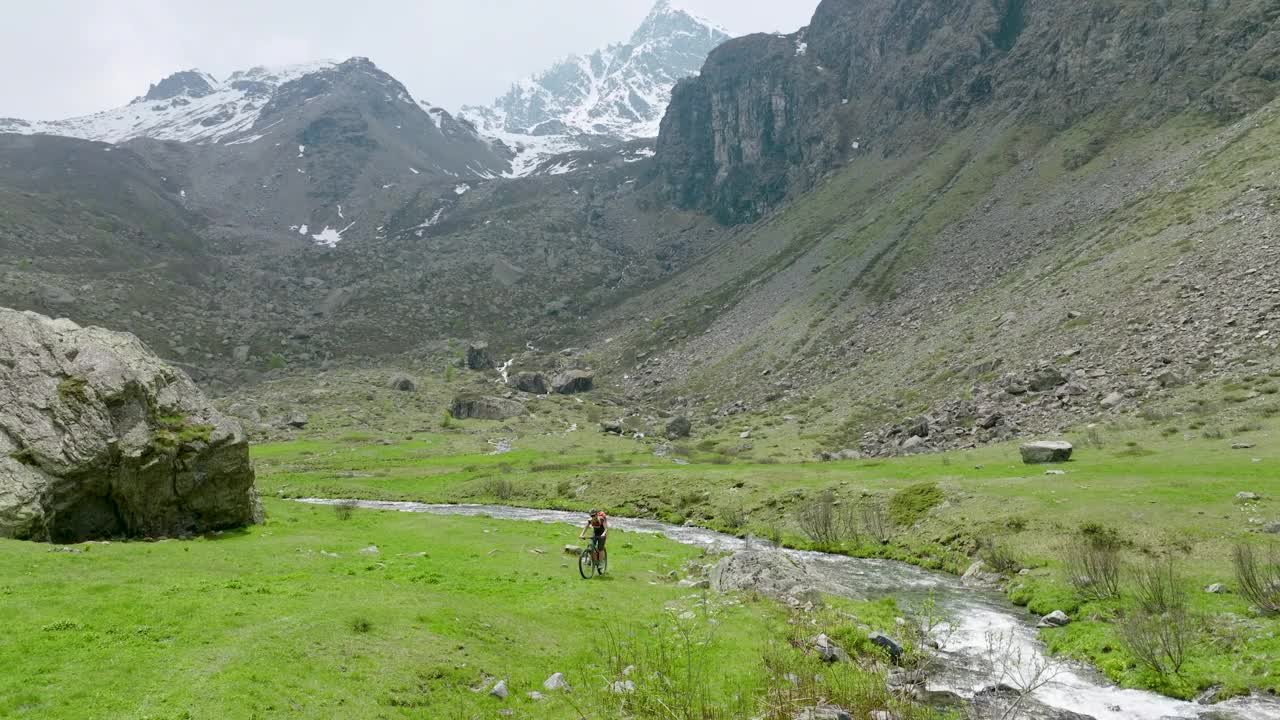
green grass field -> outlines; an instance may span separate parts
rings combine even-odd
[[[1264,549],[1272,537],[1261,530],[1280,517],[1280,425],[1272,417],[1222,433],[1185,428],[1169,433],[1170,421],[1092,428],[1070,437],[1078,448],[1073,462],[1051,469],[1021,464],[1016,445],[997,445],[969,451],[881,460],[793,464],[731,462],[696,447],[676,448],[676,456],[654,457],[652,446],[634,442],[623,452],[595,432],[557,437],[551,450],[536,449],[541,440],[531,436],[504,455],[465,454],[440,456],[432,448],[460,444],[459,433],[480,437],[496,433],[494,423],[471,423],[445,434],[425,434],[393,445],[346,441],[317,441],[264,445],[255,450],[263,492],[288,497],[317,496],[445,502],[487,502],[572,509],[602,506],[615,513],[695,523],[732,533],[779,537],[795,547],[816,547],[796,526],[796,513],[829,492],[838,505],[883,509],[893,526],[887,545],[863,535],[844,539],[834,551],[886,557],[957,573],[994,546],[1028,572],[1011,582],[1011,598],[1040,614],[1061,608],[1078,618],[1069,628],[1046,634],[1052,648],[1092,661],[1119,683],[1189,697],[1216,685],[1226,694],[1280,690],[1280,621],[1257,616],[1236,592],[1210,596],[1202,588],[1217,582],[1233,589],[1232,549],[1242,541]],[[1063,559],[1069,542],[1089,524],[1118,532],[1127,579],[1131,568],[1171,560],[1197,619],[1196,640],[1180,673],[1160,676],[1136,662],[1117,636],[1117,626],[1134,608],[1130,597],[1093,603],[1069,585]],[[1260,501],[1238,502],[1240,492],[1257,493]]]
[[[48,545],[0,540],[0,668],[0,717],[53,719],[398,718],[488,718],[507,708],[526,718],[657,716],[656,703],[679,707],[679,717],[731,718],[760,711],[780,669],[814,676],[817,663],[791,648],[786,614],[775,604],[677,587],[664,577],[699,557],[699,551],[653,536],[620,533],[613,538],[613,573],[585,582],[561,547],[576,540],[576,529],[567,526],[361,511],[342,521],[334,509],[268,499],[267,524],[194,541],[120,542],[74,546],[82,552],[56,552]],[[851,665],[790,691],[781,713],[821,694],[864,708],[888,707],[879,673]],[[574,693],[547,692],[541,702],[528,698],[554,672],[565,673]],[[507,680],[511,695],[505,702],[478,691],[500,679]],[[616,695],[603,690],[608,684],[628,679],[637,684],[636,692]],[[851,622],[837,617],[830,631]],[[885,609],[866,606],[873,618]]]

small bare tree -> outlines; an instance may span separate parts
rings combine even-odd
[[[1120,597],[1122,571],[1121,542],[1117,533],[1110,529],[1091,527],[1082,530],[1068,545],[1066,557],[1070,583],[1082,594],[1090,599],[1102,600]]]
[[[1247,544],[1239,544],[1235,548],[1232,556],[1239,593],[1263,613],[1269,615],[1280,614],[1280,557],[1274,544],[1269,546],[1265,558],[1259,557],[1252,546]]]
[[[1138,662],[1162,676],[1180,673],[1193,638],[1193,621],[1184,608],[1176,608],[1169,611],[1157,614],[1139,610],[1120,623],[1119,630],[1122,640],[1129,651]]]
[[[838,545],[847,540],[857,542],[858,532],[849,508],[838,504],[832,491],[826,490],[814,500],[806,502],[796,510],[795,519],[802,532],[816,545],[829,547]]]
[[[863,526],[868,535],[881,544],[887,543],[891,536],[891,525],[882,506],[877,503],[871,503],[863,506],[861,512]]]
[[[1173,557],[1162,561],[1155,560],[1134,566],[1132,573],[1135,598],[1140,608],[1149,615],[1160,615],[1185,609],[1187,599],[1183,582],[1175,566]]]
[[[986,715],[993,720],[1015,720],[1028,703],[1030,696],[1053,681],[1065,669],[1059,661],[1039,653],[1019,643],[1014,633],[990,631],[986,635],[986,657],[993,670],[997,697],[988,709]],[[1009,697],[1007,703],[1000,700],[998,691],[1003,689]]]

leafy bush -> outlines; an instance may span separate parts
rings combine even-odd
[[[353,516],[354,512],[357,508],[357,503],[353,500],[345,500],[334,505],[335,515],[339,521],[347,521]]]
[[[1007,544],[988,538],[981,543],[980,558],[988,567],[996,572],[1007,575],[1014,575],[1023,568],[1023,564],[1016,554]]]
[[[509,500],[514,496],[515,492],[514,485],[510,479],[498,477],[500,478],[490,478],[485,481],[484,488],[486,494],[501,500]]]
[[[372,622],[363,616],[360,616],[352,619],[350,626],[353,632],[364,634],[370,632],[372,629]]]

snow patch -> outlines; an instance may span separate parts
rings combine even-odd
[[[416,168],[410,167],[409,169],[412,174],[417,175],[421,173],[416,169]]]
[[[338,243],[342,241],[342,234],[354,226],[355,221],[341,230],[337,230],[326,225],[321,232],[311,236],[317,245],[325,246],[331,248],[336,247]]]
[[[459,195],[463,195],[471,189],[470,185],[464,183],[457,185],[454,189],[455,194]]]

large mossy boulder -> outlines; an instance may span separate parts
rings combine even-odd
[[[134,336],[0,307],[0,537],[68,542],[111,536],[178,536],[246,525],[260,518],[247,440],[239,424],[216,411],[187,375],[156,357]]]
[[[525,406],[518,401],[475,394],[464,394],[456,397],[450,407],[450,412],[453,418],[460,420],[466,419],[505,420],[525,414]]]

